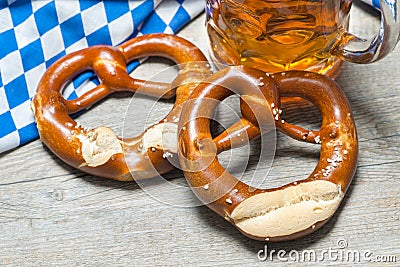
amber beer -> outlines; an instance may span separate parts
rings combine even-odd
[[[257,68],[270,73],[288,70],[309,70],[334,76],[338,74],[341,61],[331,53],[332,49],[344,40],[343,36],[348,28],[348,18],[351,0],[311,0],[305,1],[291,0],[207,0],[207,29],[210,40],[212,55],[217,62],[232,65],[242,64]]]

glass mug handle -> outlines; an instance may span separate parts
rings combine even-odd
[[[371,63],[384,57],[394,49],[400,38],[400,2],[396,0],[380,0],[381,20],[379,33],[369,40],[353,37],[354,39],[347,42],[344,46],[338,47],[336,53],[338,57],[346,61],[356,63]]]

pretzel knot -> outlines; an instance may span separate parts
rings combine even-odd
[[[160,138],[162,132],[170,130],[176,132],[177,122],[159,123],[154,125],[138,137],[124,140],[116,136],[110,128],[102,127],[91,129],[86,129],[73,120],[69,115],[91,106],[96,102],[117,91],[127,91],[136,92],[140,87],[140,92],[152,96],[168,98],[172,97],[176,94],[176,99],[174,107],[164,120],[171,121],[173,116],[179,117],[181,105],[199,82],[211,73],[205,57],[199,49],[191,43],[177,36],[164,34],[152,34],[132,39],[116,48],[109,46],[94,46],[67,55],[55,62],[45,73],[39,83],[32,105],[41,140],[61,159],[70,165],[82,171],[98,176],[120,180],[127,180],[149,178],[174,168],[162,155],[164,150],[174,149],[162,146]],[[177,78],[172,84],[151,82],[147,82],[130,77],[127,72],[126,67],[130,61],[149,56],[161,56],[172,60],[182,68]],[[63,98],[61,92],[66,84],[79,74],[89,70],[93,70],[101,82],[98,86],[74,100],[67,100]],[[145,142],[148,147],[142,147]]]
[[[337,84],[325,76],[313,73],[296,71],[274,74],[274,77],[266,77],[262,72],[244,67],[231,67],[213,75],[198,85],[184,105],[179,126],[179,156],[186,178],[192,189],[199,199],[220,215],[224,217],[244,234],[254,239],[276,241],[295,239],[310,233],[321,227],[337,210],[354,175],[356,168],[358,145],[356,129],[349,104],[345,96]],[[255,103],[266,103],[269,112],[273,114],[277,129],[295,139],[321,145],[319,162],[309,177],[277,188],[265,189],[253,188],[239,181],[225,170],[219,162],[216,153],[205,153],[213,150],[214,143],[206,141],[211,139],[209,120],[217,105],[207,105],[212,98],[221,101],[229,95],[230,89],[240,94],[242,99],[247,100],[250,104],[241,109],[244,120],[251,124],[262,133],[260,120],[265,116],[265,110]],[[310,131],[286,122],[280,118],[280,96],[295,96],[307,99],[318,108],[322,116],[322,125],[319,131]],[[277,96],[263,98],[254,91],[260,90],[265,95],[277,92]],[[246,79],[236,79],[238,72],[250,76]],[[258,89],[252,83],[259,78],[263,80]],[[197,170],[192,168],[193,165],[202,167]],[[224,86],[212,86],[212,84],[223,84]],[[256,129],[252,136],[258,135]]]

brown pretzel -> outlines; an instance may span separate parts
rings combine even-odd
[[[162,144],[162,133],[176,133],[177,123],[174,119],[179,117],[181,106],[198,82],[211,73],[205,57],[199,49],[191,43],[177,36],[164,34],[153,34],[134,38],[116,48],[108,46],[95,46],[69,54],[54,63],[46,72],[39,83],[36,95],[33,100],[33,108],[41,140],[60,158],[70,165],[82,171],[98,176],[120,180],[142,179],[166,172],[174,168],[164,156],[164,152],[175,149]],[[111,129],[103,127],[88,130],[81,126],[68,115],[75,113],[92,105],[96,102],[114,92],[121,91],[137,91],[140,87],[140,92],[149,95],[168,98],[175,95],[174,83],[179,85],[176,90],[176,99],[174,107],[168,115],[159,123],[152,126],[140,136],[126,140],[117,137]],[[160,56],[170,59],[181,66],[179,75],[172,85],[164,83],[146,82],[130,77],[126,70],[127,63],[135,59],[142,58],[149,56]],[[98,77],[101,83],[96,87],[75,100],[67,100],[63,98],[61,93],[66,83],[70,82],[75,76],[87,70],[93,70]]]
[[[294,71],[275,74],[274,78],[281,96],[295,96],[304,98],[312,102],[319,110],[322,116],[322,124],[319,131],[309,131],[286,122],[280,118],[279,102],[267,102],[270,110],[275,118],[277,129],[298,140],[321,144],[320,160],[314,170],[307,179],[295,182],[276,188],[262,190],[250,187],[236,179],[223,168],[215,155],[207,154],[208,160],[203,160],[206,151],[212,151],[213,142],[206,142],[211,136],[207,117],[214,111],[215,107],[204,107],[210,99],[222,100],[229,95],[228,90],[203,82],[194,91],[184,106],[179,127],[179,157],[182,164],[190,165],[192,161],[199,165],[204,165],[201,171],[192,171],[186,165],[184,173],[192,189],[199,199],[217,213],[224,217],[246,235],[254,239],[275,241],[288,240],[300,237],[310,233],[321,227],[334,214],[342,200],[355,172],[358,149],[356,130],[349,103],[338,85],[332,80],[322,75],[305,72]],[[218,72],[207,80],[212,83],[223,82],[238,91],[244,97],[251,92],[250,87],[236,82],[234,76],[224,75],[222,78]],[[241,114],[246,118],[253,117],[246,112]],[[246,67],[232,67],[248,72]],[[198,143],[206,144],[210,147],[199,147]],[[255,110],[253,116],[258,114],[260,110]],[[262,91],[269,88],[261,87]]]

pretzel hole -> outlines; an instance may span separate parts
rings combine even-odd
[[[278,132],[276,153],[269,176],[269,183],[268,188],[273,188],[292,183],[296,183],[300,180],[306,179],[314,169],[319,160],[320,152],[320,146],[314,144],[298,141],[290,137],[283,133]],[[281,109],[283,110],[282,117],[285,121],[308,130],[319,130],[322,120],[321,115],[316,107],[309,101],[299,97],[294,98],[290,97],[283,97]],[[308,138],[308,131],[306,131],[304,137]],[[294,175],[285,175],[285,173],[294,173]]]
[[[103,113],[119,115],[114,105],[116,104],[105,101],[104,96],[100,95],[97,97],[89,99],[85,101],[80,101],[81,97],[86,93],[91,92],[98,87],[99,83],[98,79],[94,71],[88,70],[75,75],[68,83],[67,82],[61,90],[61,94],[63,95],[65,103],[71,111],[70,117],[77,121],[78,125],[82,125],[87,130],[95,128],[104,125],[109,125],[112,130],[117,130],[119,125],[114,122],[119,122],[121,121],[111,116],[98,116],[98,114],[105,114]],[[128,98],[126,98],[127,93],[122,93],[117,98],[119,102],[127,102]],[[93,108],[93,112],[82,113],[81,110],[88,109]],[[123,105],[122,103],[116,105]]]
[[[229,151],[233,155],[229,165],[226,165],[220,157],[220,163],[233,175],[239,180],[245,184],[254,188],[265,189],[272,187],[270,182],[271,178],[270,175],[271,167],[274,161],[275,156],[276,136],[276,131],[271,131],[259,137],[250,141],[247,145],[233,149]],[[222,152],[223,154],[228,152]]]
[[[227,150],[222,152],[218,154],[218,158],[220,163],[226,170],[232,174],[237,175],[241,175],[245,172],[249,165],[249,158],[246,156],[250,156],[250,144],[247,144],[240,147]],[[226,130],[231,124],[224,125],[225,123],[211,118],[210,125],[211,132],[213,138],[214,138]],[[248,140],[248,138],[243,134],[240,138]],[[216,113],[220,115],[222,114]],[[228,120],[230,119],[226,118]]]
[[[114,131],[117,136],[121,136],[122,133],[123,121],[122,119],[124,115],[125,109],[120,107],[126,107],[129,103],[132,93],[126,92],[119,92],[118,94],[112,95],[108,97],[97,102],[90,107],[90,112],[80,112],[70,115],[76,122],[87,130],[97,128],[105,125],[109,128]],[[108,100],[112,98],[112,101]]]
[[[268,177],[269,169],[272,163],[275,150],[276,135],[276,131],[270,131],[261,137],[248,141],[249,138],[246,132],[233,132],[229,133],[234,140],[233,142],[242,143],[239,147],[233,148],[227,151],[223,151],[217,156],[220,163],[226,170],[237,178],[242,182],[250,186],[260,188],[268,188]],[[232,95],[221,102],[217,108],[210,125],[211,131],[213,138],[225,131],[232,125],[242,118],[240,107],[240,97],[237,95]],[[273,124],[271,128],[275,128]]]
[[[286,121],[284,122],[289,122],[296,125],[305,128],[303,129],[316,130],[320,128],[322,120],[321,114],[318,110],[312,103],[305,99],[300,97],[282,97],[282,101],[281,108],[282,112],[281,117]],[[297,101],[293,101],[294,98]]]
[[[220,134],[227,129],[230,125],[234,124],[237,120],[241,118],[242,116],[240,112],[240,107],[239,103],[240,97],[237,95],[233,95],[226,98],[222,101],[220,103],[217,107],[211,119],[210,126],[211,133],[213,138],[217,137]]]
[[[123,107],[127,107],[124,115],[125,119],[123,127],[123,132],[124,138],[131,138],[140,134],[149,127],[160,122],[163,122],[164,118],[171,110],[175,101],[175,98],[169,99],[158,98],[151,96],[144,95],[143,88],[139,88],[135,94],[130,99],[128,104]],[[160,57],[151,57],[146,60],[146,64],[140,64],[130,75],[135,78],[145,80],[147,82],[160,82],[171,83],[178,74],[180,68],[176,65],[173,65],[173,62],[167,59]],[[173,118],[177,121],[177,117]]]
[[[78,74],[74,77],[66,84],[62,90],[68,112],[75,118],[78,113],[79,115],[81,110],[89,109],[94,105],[99,103],[111,93],[110,89],[102,85],[98,77],[94,71],[89,70]]]
[[[139,64],[134,70],[130,72],[130,76],[135,79],[140,79],[148,81],[171,83],[175,78],[178,74],[180,68],[172,61],[163,57],[150,57],[145,60],[146,64]]]
[[[122,119],[127,108],[132,102],[135,106],[135,101],[131,101],[132,93],[119,91],[110,95],[108,98],[112,98],[118,103],[112,104],[104,99],[97,101],[88,107],[93,108],[93,113],[101,114],[105,112],[108,116],[99,116],[95,121],[91,120],[86,120],[85,116],[79,116],[78,122],[90,129],[102,125],[109,125],[111,129],[121,132],[121,128],[124,127]],[[171,110],[174,99],[169,100],[159,99],[152,96],[147,96],[139,90],[138,94],[133,95],[141,99],[135,99],[140,101],[140,111],[144,110],[148,112],[139,112],[139,114],[132,114],[128,122],[136,126],[130,127],[130,136],[136,136],[143,132],[147,127],[159,121]],[[159,57],[155,58],[151,57],[146,64],[140,64],[139,67],[132,71],[132,67],[128,68],[127,71],[131,71],[130,75],[134,79],[140,79],[153,81],[170,83],[178,73],[179,68],[176,66],[169,67],[165,69],[165,66],[173,65],[172,61]],[[99,80],[93,71],[86,71],[74,78],[68,86],[69,93],[74,85],[81,84],[72,95],[79,100],[76,96],[80,96],[89,91],[93,90],[99,84]],[[164,68],[160,74],[152,77],[145,77],[150,73],[157,73],[157,69]],[[143,119],[146,116],[146,124],[141,127],[137,127]],[[150,112],[153,108],[160,112]],[[71,115],[76,118],[78,114]],[[102,108],[96,109],[101,104]],[[131,66],[136,64],[127,64]]]
[[[269,180],[268,188],[280,187],[286,184],[294,183],[307,178],[313,171],[319,160],[320,152],[320,146],[314,144],[298,141],[278,131],[277,136],[277,145],[274,160],[269,175]],[[292,175],[286,175],[286,173],[292,173]]]
[[[210,130],[213,138],[218,136],[229,128],[233,124],[241,118],[240,108],[239,101],[240,97],[237,95],[233,95],[224,99],[217,107],[210,121]],[[244,168],[247,164],[247,159],[244,155],[249,154],[248,149],[248,145],[239,148],[221,152],[218,156],[218,158],[223,167],[233,174],[242,173]],[[246,136],[242,136],[242,138],[246,138]],[[246,162],[243,162],[244,159]]]
[[[94,71],[90,70],[88,70],[80,73],[74,76],[69,82],[64,85],[64,87],[61,92],[65,99],[70,100],[76,99],[77,98],[85,92],[95,87],[99,84],[94,72]]]

